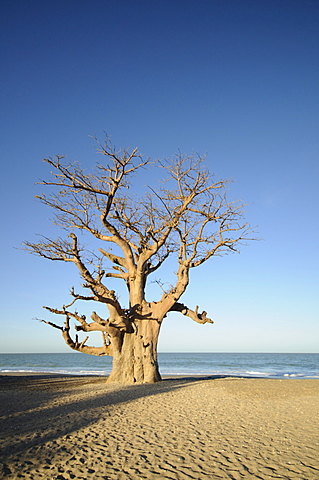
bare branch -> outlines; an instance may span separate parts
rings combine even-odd
[[[87,346],[85,344],[88,338],[81,342],[78,341],[78,336],[76,335],[75,341],[71,338],[70,333],[70,318],[68,314],[66,314],[66,319],[63,327],[57,325],[52,322],[41,320],[45,323],[51,326],[60,330],[65,341],[68,346],[74,350],[92,355],[100,356],[109,355],[113,355],[113,346],[110,344],[107,345],[106,343],[101,347]]]
[[[215,322],[214,321],[207,317],[207,312],[203,311],[202,313],[198,313],[198,306],[196,306],[195,310],[192,310],[185,306],[184,304],[180,303],[176,303],[171,307],[170,311],[177,311],[183,314],[184,315],[189,317],[194,321],[201,324],[209,323],[213,324]]]

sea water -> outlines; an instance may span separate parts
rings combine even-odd
[[[269,378],[276,378],[319,379],[319,354],[270,353],[159,353],[159,367],[162,375],[205,376],[235,376]],[[107,375],[111,372],[112,364],[112,357],[97,357],[75,352],[73,353],[38,353],[16,354],[0,354],[0,373],[11,373],[18,372],[27,374],[43,372],[57,374],[88,375]]]

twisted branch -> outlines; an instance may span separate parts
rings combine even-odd
[[[196,306],[195,310],[192,310],[188,308],[188,307],[181,303],[175,303],[170,309],[170,311],[176,311],[181,313],[184,315],[189,317],[194,321],[201,324],[209,323],[213,324],[215,322],[214,321],[207,317],[207,313],[208,312],[204,311],[201,313],[198,312],[198,306]]]

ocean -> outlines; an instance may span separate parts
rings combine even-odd
[[[159,353],[159,363],[161,375],[206,376],[236,376],[266,378],[275,378],[286,379],[290,378],[305,379],[319,379],[319,354],[269,353]],[[9,373],[19,372],[24,374],[43,372],[57,374],[88,375],[108,375],[111,370],[112,357],[97,357],[74,352],[75,353],[50,353],[0,354],[0,373]]]

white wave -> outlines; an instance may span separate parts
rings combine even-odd
[[[248,371],[244,372],[244,374],[255,375],[268,375],[270,374],[266,372],[252,371]]]

